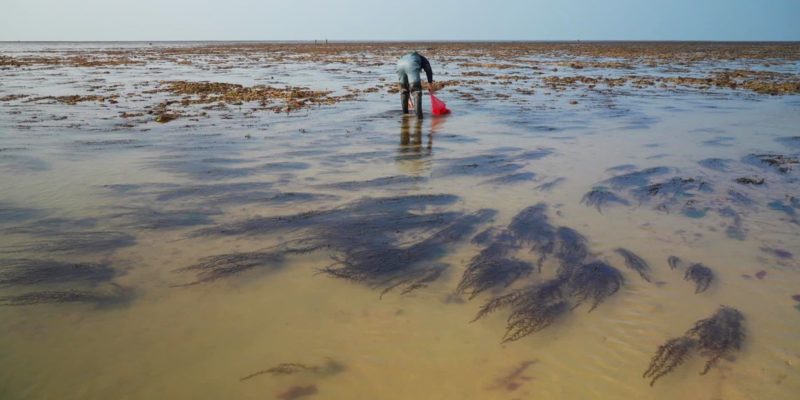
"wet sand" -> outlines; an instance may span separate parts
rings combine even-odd
[[[464,398],[791,399],[800,389],[800,260],[800,131],[800,45],[771,43],[338,43],[0,43],[0,322],[0,397],[9,399],[164,398]],[[420,120],[400,114],[393,61],[411,47],[432,59],[438,95],[454,113]],[[656,372],[667,371],[652,384],[651,359]]]

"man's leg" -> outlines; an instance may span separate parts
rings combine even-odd
[[[399,70],[398,73],[399,82],[401,97],[401,105],[403,113],[406,114],[409,112],[408,106],[409,96],[409,84],[408,77],[405,71]]]
[[[417,118],[421,119],[423,118],[422,107],[422,90],[421,85],[419,80],[412,85],[412,91],[413,103],[415,107],[415,113]]]

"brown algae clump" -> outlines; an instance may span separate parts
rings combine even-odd
[[[706,358],[706,364],[700,374],[704,375],[723,358],[729,357],[735,352],[740,351],[746,336],[744,325],[745,317],[739,310],[722,305],[711,317],[697,321],[683,336],[671,339],[659,347],[643,377],[651,379],[651,386],[661,377],[671,372],[679,365],[687,360],[695,352]]]

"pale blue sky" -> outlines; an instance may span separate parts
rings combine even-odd
[[[371,0],[262,0],[1,0],[0,5],[0,40],[300,40],[327,39],[334,40],[793,40],[800,41],[800,0],[571,0],[549,1],[527,0],[435,0],[431,1],[411,0],[387,1]]]

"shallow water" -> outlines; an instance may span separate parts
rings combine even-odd
[[[455,113],[419,121],[397,111],[398,96],[382,89],[345,102],[284,113],[251,110],[250,104],[234,105],[158,125],[150,114],[122,119],[120,112],[141,112],[171,95],[151,92],[163,80],[204,80],[245,84],[299,85],[341,93],[393,82],[392,51],[374,53],[375,66],[352,66],[334,61],[272,54],[192,54],[190,66],[148,56],[146,64],[108,67],[36,66],[0,69],[0,97],[17,94],[42,96],[119,93],[118,102],[0,101],[0,224],[2,228],[0,297],[45,291],[86,291],[100,296],[82,301],[0,307],[0,397],[9,399],[162,398],[288,398],[292,388],[310,398],[451,399],[517,398],[788,399],[800,391],[800,313],[792,296],[800,293],[800,179],[800,164],[782,172],[749,156],[768,153],[799,156],[800,98],[721,89],[623,87],[610,91],[535,87],[535,94],[520,93],[531,81],[500,85],[487,77],[438,94]],[[454,293],[470,260],[485,247],[470,240],[487,227],[505,228],[521,210],[543,202],[551,225],[572,228],[587,238],[591,259],[604,260],[624,274],[623,287],[591,312],[587,303],[567,312],[546,329],[503,344],[508,309],[471,323],[482,304],[497,295],[556,276],[558,261],[552,257],[508,288],[494,287],[472,298]],[[711,315],[721,304],[736,308],[746,316],[747,338],[741,350],[701,376],[704,360],[696,355],[651,386],[642,376],[658,346]],[[7,280],[19,259],[107,265],[114,274],[72,274],[30,282]],[[274,251],[288,246],[297,250],[234,273],[207,275],[186,268],[224,254]],[[103,54],[119,44],[1,44],[3,55]],[[715,274],[709,289],[700,293],[666,262],[672,255],[708,266]],[[474,50],[464,49],[432,58],[437,79],[462,79],[467,69],[458,64]],[[359,267],[370,251],[377,251],[377,266],[396,266],[394,271],[360,270],[354,282],[323,272],[349,260]],[[438,231],[484,208],[497,211],[441,241],[432,239]],[[650,283],[626,265],[616,248],[632,250],[649,264]],[[545,75],[565,73],[550,69],[574,56],[544,54],[530,57]],[[585,204],[583,196],[599,186],[627,203]],[[665,187],[655,194],[647,186],[674,178],[693,178],[704,186]],[[683,67],[698,73],[748,62],[717,61]],[[305,364],[290,374],[259,373],[283,363]],[[513,257],[533,264],[542,254],[521,247]],[[798,75],[796,60],[775,64],[774,70]],[[486,66],[483,73],[528,75],[524,68],[497,70]],[[739,177],[763,177],[761,186],[736,183]],[[659,166],[659,173],[610,178]],[[642,66],[636,71],[648,73],[667,68]],[[456,90],[468,90],[479,98],[474,102]],[[125,49],[148,49],[146,44],[125,44]]]

